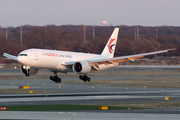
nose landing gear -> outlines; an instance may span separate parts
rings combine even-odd
[[[91,78],[86,75],[80,75],[79,78],[80,79],[85,82],[88,82],[86,81],[90,82],[91,80]]]

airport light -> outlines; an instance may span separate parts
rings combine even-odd
[[[32,89],[31,91],[30,89],[29,93],[33,93]]]
[[[165,100],[169,100],[169,97],[165,97]]]
[[[135,38],[133,39],[136,39],[136,28],[134,29],[135,31]]]
[[[84,27],[84,43],[86,42],[86,38],[85,40],[86,36],[86,26],[82,26]]]
[[[158,29],[156,29],[156,42],[158,38]]]
[[[47,43],[47,24],[45,27],[45,46]]]
[[[93,41],[95,38],[95,26],[93,26]]]
[[[20,47],[22,51],[22,25],[20,28]]]
[[[7,25],[3,28],[6,28],[6,41],[8,37],[8,34],[7,27],[8,29]]]
[[[147,32],[148,34],[148,38],[150,35],[150,31],[149,33],[150,28],[149,27]]]
[[[0,110],[6,110],[6,107],[0,107]]]
[[[19,86],[19,89],[29,89],[29,86]]]
[[[107,106],[98,106],[97,109],[102,110],[108,110],[110,108]]]
[[[139,39],[139,26],[137,26],[137,39]]]

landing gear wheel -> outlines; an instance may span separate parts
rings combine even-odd
[[[85,82],[88,82],[86,81],[90,82],[91,81],[91,77],[90,79],[87,75],[82,75],[84,76],[80,75],[79,78],[80,79]]]
[[[82,79],[82,75],[81,76],[80,74],[79,79]]]
[[[50,76],[50,80],[53,80],[55,78],[52,76]]]
[[[59,83],[61,82],[61,78],[59,78],[54,82]]]
[[[91,80],[91,78],[88,78],[88,82],[92,81]]]
[[[56,75],[57,76],[52,77],[54,76],[50,76],[50,80],[54,81],[56,83],[60,83],[62,81],[61,78],[60,78]]]

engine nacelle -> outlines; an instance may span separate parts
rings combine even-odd
[[[35,68],[31,68],[28,66],[22,65],[20,69],[23,74],[25,74],[25,76],[28,76],[37,74],[39,69]]]
[[[86,62],[77,62],[73,64],[73,68],[72,68],[75,73],[81,74],[85,74],[90,72],[91,71],[91,67],[90,64],[89,64]]]

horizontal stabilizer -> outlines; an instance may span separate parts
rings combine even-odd
[[[17,61],[17,57],[6,53],[4,53],[3,56]]]

